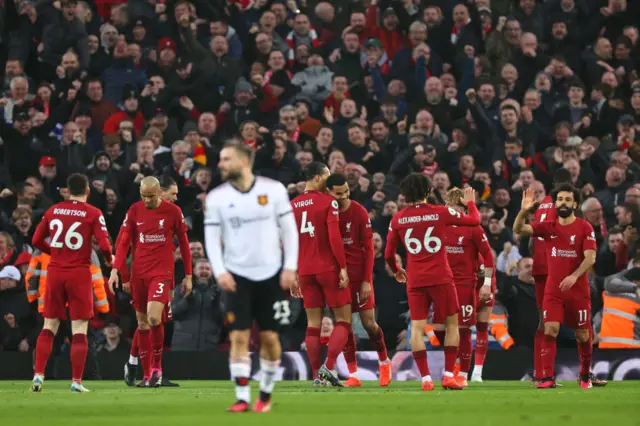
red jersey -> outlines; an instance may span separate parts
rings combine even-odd
[[[162,201],[158,207],[153,209],[147,209],[142,201],[138,201],[131,206],[122,224],[116,250],[115,268],[122,272],[126,267],[126,258],[130,244],[133,257],[131,274],[138,278],[152,278],[157,276],[174,275],[174,236],[178,237],[180,249],[184,264],[186,275],[191,275],[191,256],[188,239],[186,235],[187,228],[180,208],[170,202]]]
[[[394,216],[390,224],[385,252],[385,258],[393,273],[397,271],[395,256],[397,246],[402,241],[407,251],[407,265],[408,287],[420,287],[452,283],[454,278],[447,259],[446,250],[443,246],[447,231],[447,226],[453,225],[470,226],[480,226],[480,217],[475,203],[468,203],[469,215],[465,215],[447,207],[422,203],[408,206]]]
[[[311,275],[346,268],[346,262],[342,240],[340,235],[338,202],[332,196],[315,190],[306,191],[291,202],[299,232],[299,252],[298,275]]]
[[[547,262],[546,245],[543,237],[538,237],[533,239],[533,265],[532,274],[535,276],[541,275],[543,276],[547,275]],[[557,218],[557,214],[553,200],[550,196],[546,196],[535,212],[535,217],[534,221],[536,224],[544,222],[554,222]]]
[[[548,275],[545,290],[558,294],[564,293],[559,288],[561,281],[576,270],[584,259],[584,251],[589,250],[596,250],[595,234],[590,223],[577,217],[574,222],[568,225],[561,225],[558,221],[537,223],[533,224],[533,236],[545,238],[547,253]],[[568,292],[589,295],[590,289],[586,272],[577,280],[575,285]]]
[[[475,283],[477,279],[477,274],[482,261],[480,259],[485,258],[490,259],[492,256],[490,245],[482,227],[466,227],[452,226],[447,229],[445,238],[446,244],[447,259],[453,274],[454,282],[457,284]]]
[[[51,255],[49,266],[54,268],[69,269],[80,267],[89,267],[91,263],[92,245],[94,235],[106,260],[110,262],[112,258],[112,249],[109,238],[104,217],[99,209],[84,202],[69,200],[57,204],[48,209],[33,235],[33,245],[45,253]],[[46,242],[46,237],[50,237],[50,243]]]
[[[358,203],[352,200],[348,209],[339,213],[340,223],[340,227],[347,265],[349,272],[358,270],[362,271],[360,277],[371,284],[374,258],[373,241],[373,235],[369,215],[366,209]]]

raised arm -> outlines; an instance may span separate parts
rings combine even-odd
[[[481,223],[481,219],[477,208],[475,204],[475,191],[470,186],[464,189],[462,201],[467,207],[469,211],[469,214],[462,214],[453,209],[448,208],[449,215],[445,215],[447,225],[470,226],[479,226]]]
[[[533,190],[530,188],[523,193],[521,204],[521,209],[518,213],[514,221],[513,228],[513,232],[522,236],[531,236],[534,234],[534,230],[532,226],[528,224],[526,224],[526,220],[534,203]]]

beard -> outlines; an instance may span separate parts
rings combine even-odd
[[[558,216],[564,219],[565,219],[571,216],[574,210],[573,208],[564,206],[560,206],[562,207],[557,207],[556,209]]]
[[[221,172],[221,176],[224,181],[237,181],[241,176],[241,172],[238,170],[229,170],[227,171],[223,171]]]

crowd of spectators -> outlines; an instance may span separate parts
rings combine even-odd
[[[332,172],[345,173],[353,199],[363,204],[371,214],[376,254],[374,283],[379,321],[392,348],[406,327],[406,293],[385,267],[382,254],[390,217],[406,205],[398,190],[399,182],[412,171],[432,178],[434,200],[441,203],[448,188],[472,185],[476,190],[483,224],[497,258],[499,301],[506,306],[516,345],[529,345],[526,331],[538,323],[530,308],[534,302],[528,242],[510,231],[524,189],[533,188],[538,198],[549,192],[553,172],[560,167],[568,169],[585,200],[580,210],[596,231],[599,257],[591,276],[594,313],[599,309],[604,279],[640,257],[637,230],[640,225],[640,79],[640,2],[628,0],[351,0],[336,1],[285,0],[0,0],[0,69],[3,73],[0,100],[0,277],[0,348],[27,352],[33,347],[40,317],[26,299],[24,277],[32,250],[30,237],[47,207],[66,198],[65,177],[73,172],[86,172],[91,182],[90,202],[103,211],[113,241],[129,205],[139,199],[139,181],[149,175],[172,178],[178,185],[178,202],[188,222],[195,266],[193,295],[174,299],[173,350],[204,350],[218,347],[226,332],[219,305],[223,300],[203,251],[203,203],[206,193],[221,182],[216,163],[223,141],[237,136],[256,150],[255,173],[282,181],[292,198],[304,189],[300,170],[313,160],[325,162]],[[132,334],[132,311],[126,294],[111,296],[108,320],[98,316],[94,322],[100,349],[111,351],[121,348]],[[293,325],[282,335],[287,349],[299,349],[305,322],[303,309],[293,304]]]

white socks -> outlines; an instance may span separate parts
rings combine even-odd
[[[431,382],[432,380],[431,376],[429,375],[427,375],[422,377],[422,381],[423,383],[426,382]]]
[[[481,377],[482,375],[483,366],[479,365],[475,365],[473,369],[472,376],[476,376]]]
[[[275,384],[275,377],[277,373],[280,366],[280,360],[272,361],[266,360],[261,358],[260,361],[261,378],[260,379],[260,392],[268,394],[272,394]]]
[[[248,359],[231,361],[230,366],[230,371],[231,377],[235,384],[236,400],[248,403],[250,402],[250,391],[249,380],[251,372],[251,361]]]
[[[139,360],[138,362],[139,358],[137,357],[133,357],[135,356],[130,355],[128,363],[131,365],[136,365],[137,367]]]

